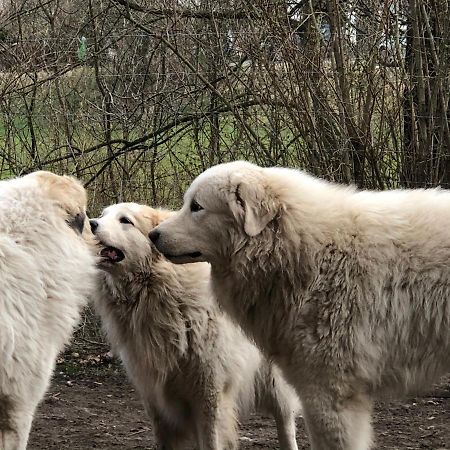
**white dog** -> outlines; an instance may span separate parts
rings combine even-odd
[[[231,316],[281,368],[301,398],[312,446],[316,450],[352,449],[365,450],[371,445],[371,411],[373,399],[382,395],[401,394],[425,387],[450,370],[450,192],[440,190],[403,190],[387,192],[366,192],[325,182],[298,171],[276,168],[263,169],[247,162],[236,162],[212,167],[194,181],[185,196],[185,204],[180,212],[163,223],[150,233],[150,237],[161,252],[174,262],[209,261],[212,265],[212,283],[222,306]]]
[[[148,232],[171,213],[132,203],[112,205],[105,209],[101,217],[90,221],[92,230],[100,242],[103,273],[100,292],[96,299],[96,306],[114,350],[122,359],[129,376],[140,394],[147,412],[153,421],[159,449],[186,449],[186,438],[194,437],[200,450],[233,449],[237,447],[237,419],[256,407],[262,408],[273,414],[276,419],[281,449],[296,450],[295,431],[295,414],[299,406],[295,392],[282,378],[278,369],[263,358],[258,350],[218,309],[209,290],[210,266],[204,263],[176,266],[167,261],[148,241]]]
[[[0,183],[0,450],[25,450],[35,408],[47,389],[57,356],[69,339],[84,304],[95,283],[95,256],[81,236],[85,221],[86,193],[80,183],[73,178],[58,176],[48,172],[37,172],[23,177]]]

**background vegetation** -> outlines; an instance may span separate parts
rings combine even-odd
[[[450,4],[449,0],[305,0],[299,1],[181,0],[0,0],[0,175],[1,179],[39,169],[73,173],[84,180],[90,191],[93,211],[115,201],[132,200],[172,206],[178,204],[188,181],[211,164],[239,158],[250,159],[262,165],[285,165],[303,168],[322,177],[377,189],[438,185],[449,186]]]

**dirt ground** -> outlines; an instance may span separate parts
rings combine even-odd
[[[44,401],[38,409],[30,438],[29,449],[68,450],[107,449],[153,449],[154,445],[151,426],[144,413],[139,400],[134,390],[128,382],[120,366],[114,363],[100,364],[96,367],[85,365],[81,367],[70,362],[63,361],[57,367],[52,385]],[[376,449],[415,449],[450,450],[450,378],[434,388],[425,396],[400,402],[377,405],[374,420],[374,426],[376,434]],[[278,449],[274,422],[271,418],[253,415],[241,424],[241,449]],[[299,417],[298,424],[298,444],[300,449],[309,449],[303,422]],[[95,363],[99,361],[87,361]]]

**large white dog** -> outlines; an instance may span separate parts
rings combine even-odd
[[[100,290],[95,302],[114,350],[121,358],[131,379],[139,392],[147,412],[152,419],[159,449],[173,450],[186,448],[186,440],[193,437],[199,450],[235,449],[238,445],[237,420],[256,407],[273,414],[276,420],[281,449],[296,450],[295,431],[295,417],[299,404],[295,391],[282,377],[278,368],[264,359],[256,347],[248,341],[239,329],[220,312],[209,288],[210,266],[205,263],[176,266],[165,259],[155,248],[151,248],[147,235],[153,227],[170,215],[168,211],[156,210],[143,205],[125,203],[107,207],[100,218],[91,220],[91,227],[100,244],[101,266],[104,272],[101,277]]]
[[[313,450],[365,450],[371,446],[371,411],[373,399],[382,395],[399,395],[425,387],[450,370],[450,192],[441,190],[402,190],[386,192],[367,192],[322,181],[299,171],[277,168],[264,169],[246,162],[236,162],[212,167],[194,181],[185,196],[185,204],[179,213],[163,223],[149,234],[153,242],[173,262],[209,261],[212,265],[212,282],[222,306],[257,343],[266,355],[277,362],[301,396]]]
[[[58,176],[48,172],[37,172],[23,177],[0,183],[0,450],[25,450],[34,412],[48,386],[57,355],[69,338],[80,311],[95,283],[95,258],[81,236],[85,223],[86,193],[80,183],[73,178]]]

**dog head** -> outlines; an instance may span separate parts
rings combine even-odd
[[[212,263],[216,260],[222,261],[230,257],[249,240],[259,235],[276,216],[280,209],[279,203],[272,191],[263,169],[248,162],[237,161],[212,167],[200,175],[192,184],[186,193],[184,205],[180,211],[152,231],[149,236],[159,250],[170,260],[175,263],[187,263],[201,261],[207,261]]]
[[[147,263],[152,256],[152,250],[148,238],[149,231],[170,215],[170,211],[159,210],[134,203],[120,203],[105,208],[100,217],[90,220],[90,226],[100,248],[101,265],[105,270],[130,272]]]
[[[87,194],[80,181],[73,177],[69,176],[60,176],[50,172],[44,171],[37,171],[23,177],[36,184],[38,188],[44,196],[54,202],[55,206],[59,209],[60,214],[71,228],[75,231],[80,234],[86,229],[86,216]]]

